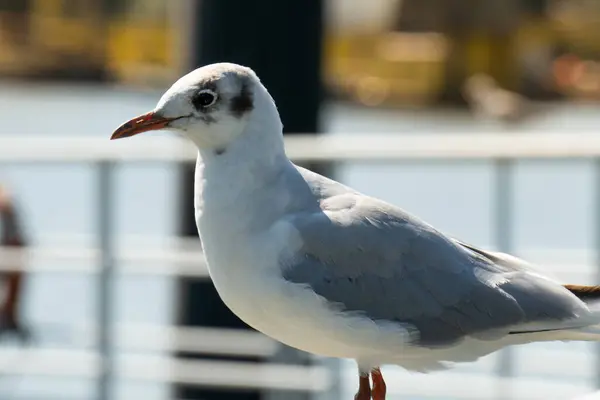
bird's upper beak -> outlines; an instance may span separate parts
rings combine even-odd
[[[155,130],[159,130],[167,127],[170,122],[179,118],[166,118],[152,111],[134,118],[124,123],[114,131],[110,139],[113,140],[133,136],[146,131]]]

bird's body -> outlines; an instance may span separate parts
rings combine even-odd
[[[201,157],[198,162],[196,208],[197,221],[211,277],[221,297],[228,307],[250,326],[290,346],[324,356],[355,358],[361,353],[371,354],[375,348],[382,350],[384,344],[401,346],[407,338],[402,327],[389,326],[399,334],[388,337],[380,328],[364,318],[343,315],[324,299],[317,296],[307,287],[284,278],[284,266],[296,257],[295,253],[303,247],[302,239],[293,223],[293,219],[320,212],[319,203],[327,198],[308,185],[300,171],[287,159],[280,159],[272,165],[274,170],[281,169],[288,172],[276,172],[264,182],[252,178],[252,184],[231,184],[237,177],[215,180],[217,187],[212,185]],[[245,207],[239,207],[239,199],[247,199]],[[235,241],[235,237],[250,238]],[[350,332],[348,326],[354,326]]]
[[[549,340],[596,340],[600,337],[592,327],[600,321],[599,310],[576,295],[591,301],[599,295],[596,287],[566,287],[538,273],[521,260],[503,254],[487,252],[459,242],[399,208],[294,165],[285,155],[281,123],[273,100],[251,70],[231,64],[217,64],[198,69],[177,82],[163,97],[155,111],[123,125],[113,137],[126,137],[145,130],[169,127],[183,131],[199,148],[195,185],[196,219],[211,277],[224,303],[247,324],[285,344],[318,355],[356,359],[361,374],[358,399],[384,399],[386,388],[378,368],[381,364],[397,364],[411,370],[424,371],[445,368],[449,362],[472,361],[507,345]],[[369,372],[373,376],[374,390],[367,389]]]
[[[508,266],[498,265],[481,253],[476,253],[392,205],[370,198],[336,182],[294,165],[286,158],[276,157],[261,167],[272,171],[250,176],[247,170],[233,167],[229,176],[225,166],[219,165],[214,178],[203,160],[212,158],[210,154],[198,158],[196,184],[196,218],[212,280],[225,304],[250,326],[285,344],[317,355],[355,359],[368,369],[381,364],[398,364],[409,370],[422,371],[446,368],[449,362],[473,361],[506,345],[545,340],[566,340],[577,337],[576,333],[562,330],[546,332],[546,328],[557,328],[564,323],[545,318],[546,314],[564,319],[579,316],[596,317],[585,304],[561,285],[524,268],[520,260],[507,258]],[[419,330],[409,322],[415,315],[402,319],[387,319],[382,315],[405,312],[393,308],[422,310],[428,300],[431,308],[442,308],[434,293],[411,299],[410,293],[391,293],[383,291],[386,285],[401,288],[404,273],[408,267],[400,259],[421,247],[430,245],[432,239],[447,246],[446,262],[453,265],[459,257],[461,271],[440,271],[440,281],[432,283],[438,290],[452,292],[452,277],[443,274],[475,274],[480,265],[489,266],[489,282],[518,278],[525,280],[538,298],[514,300],[500,288],[475,279],[473,283],[496,295],[499,303],[488,307],[497,308],[496,315],[486,315],[482,323],[497,330],[473,329],[475,336],[469,336],[467,327],[428,332],[429,336],[439,336],[420,346]],[[398,260],[389,271],[380,271],[382,265],[358,265],[359,271],[348,271],[334,258],[329,268],[344,268],[339,277],[325,272],[326,259],[313,262],[299,272],[294,271],[297,255],[306,245],[295,221],[322,217],[324,210],[347,214],[360,200],[370,202],[397,215],[384,215],[421,224],[422,232],[411,232],[413,227],[394,226],[393,230],[409,232],[397,233],[395,244]],[[349,294],[347,300],[333,288],[314,295],[327,279],[337,279]],[[370,312],[379,313],[378,318],[372,318],[365,312],[370,306],[362,305],[365,310],[349,309],[356,302],[378,303]],[[532,330],[543,331],[526,335],[508,334],[524,325],[538,322]],[[529,315],[521,309],[526,305],[535,305],[535,315]],[[231,148],[227,158],[238,160],[235,148]],[[379,285],[373,292],[364,287],[370,284]],[[355,249],[347,248],[347,256],[352,257]],[[431,256],[424,252],[421,256],[425,262]],[[428,265],[416,265],[426,273]],[[378,257],[367,250],[365,257]],[[366,223],[386,223],[378,219]],[[348,202],[348,204],[335,205],[335,201]],[[228,161],[222,156],[217,163]],[[422,238],[427,233],[434,238]],[[367,219],[354,222],[364,224]],[[382,282],[370,283],[375,278]]]

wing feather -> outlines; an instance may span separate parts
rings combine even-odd
[[[587,307],[559,283],[530,272],[522,260],[500,257],[501,253],[489,253],[450,238],[400,209],[382,201],[351,191],[337,191],[334,195],[321,199],[321,211],[294,215],[290,220],[302,238],[303,246],[297,257],[288,260],[283,277],[291,282],[310,286],[316,293],[329,301],[341,304],[344,310],[361,313],[374,320],[385,320],[414,325],[419,333],[419,343],[424,346],[436,346],[452,343],[468,335],[479,336],[492,331],[508,333],[512,327],[531,322],[570,319],[588,312]]]

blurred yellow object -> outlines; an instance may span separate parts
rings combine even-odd
[[[104,46],[104,41],[101,34],[102,32],[100,23],[92,19],[84,18],[71,18],[63,16],[47,16],[34,14],[31,19],[32,23],[31,40],[32,44],[45,52],[69,53],[76,54],[81,57],[94,56],[94,54],[102,54]]]
[[[118,20],[112,22],[110,27],[107,54],[107,66],[112,74],[120,80],[135,83],[171,80],[173,76],[177,74],[175,70],[176,62],[172,44],[174,40],[174,29],[159,21],[139,21],[133,24],[128,20]]]
[[[554,29],[560,34],[562,41],[570,46],[573,50],[586,55],[600,53],[600,31],[598,28],[600,20],[600,4],[597,2],[564,2],[556,5],[552,11],[550,21]]]
[[[0,50],[0,68],[5,71],[15,71],[21,74],[40,73],[51,70],[100,70],[122,81],[148,84],[158,81],[169,81],[176,75],[174,49],[171,44],[177,27],[171,26],[164,14],[150,16],[146,14],[143,18],[133,14],[134,9],[121,15],[108,15],[101,12],[101,3],[94,0],[81,0],[75,3],[64,0],[34,0],[31,5],[29,16],[30,26],[26,48],[16,48],[12,46],[3,46]],[[0,14],[9,19],[10,14]]]
[[[72,67],[88,65],[99,68],[102,63],[105,45],[104,37],[103,22],[99,13],[99,5],[94,1],[82,1],[72,4],[63,0],[36,0],[32,5],[32,11],[30,15],[30,45],[34,50],[36,61],[42,63],[64,62],[71,63],[78,63]]]
[[[326,82],[334,92],[369,106],[385,104],[396,105],[404,105],[413,104],[424,105],[432,101],[441,89],[444,82],[444,63],[448,46],[442,35],[430,32],[421,33],[383,32],[379,33],[332,33],[325,37],[325,57],[324,74]]]
[[[440,32],[357,32],[339,31],[327,35],[325,39],[325,79],[332,92],[370,106],[386,104],[392,106],[422,106],[433,103],[449,83],[445,74],[453,39]],[[496,36],[486,33],[484,28],[473,30],[462,45],[466,46],[462,62],[467,76],[479,73],[493,74],[509,87],[519,81],[520,58],[523,54],[550,47],[558,39],[548,19],[525,17],[518,30],[508,36]]]

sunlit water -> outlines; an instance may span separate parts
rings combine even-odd
[[[559,277],[583,282],[594,278],[593,253],[594,204],[592,200],[594,171],[589,161],[535,162],[516,163],[513,244],[516,252],[534,257],[536,261],[557,264],[575,263],[590,265],[580,273],[556,272]],[[493,170],[488,162],[429,163],[373,164],[366,163],[338,166],[336,178],[362,191],[399,205],[454,236],[478,245],[494,245],[491,183]],[[123,121],[154,106],[158,94],[82,86],[37,86],[2,84],[0,90],[0,134],[15,135],[109,136],[112,129]],[[92,165],[1,165],[0,180],[8,183],[17,196],[25,217],[28,234],[36,243],[50,243],[57,240],[56,233],[64,235],[93,235],[96,226],[94,169]],[[176,165],[122,165],[117,172],[117,234],[138,234],[162,238],[175,233],[178,178]],[[36,274],[28,279],[25,316],[35,329],[36,322],[55,322],[38,335],[42,343],[66,346],[73,340],[60,325],[76,321],[91,321],[95,312],[93,276],[72,274]],[[516,353],[518,375],[540,380],[514,391],[515,398],[532,398],[537,382],[558,399],[583,393],[593,387],[595,372],[591,346],[586,344],[543,344],[518,349]],[[498,128],[489,124],[475,123],[465,114],[448,112],[431,113],[366,110],[355,107],[329,104],[324,108],[323,119],[326,132],[346,135],[352,141],[352,133],[385,132],[407,132],[425,134],[436,130],[471,131],[476,141],[478,131]],[[135,276],[121,276],[116,284],[117,322],[171,324],[175,297],[173,282],[165,278]],[[0,398],[47,398],[51,392],[61,399],[93,398],[94,383],[67,380],[0,378]],[[598,107],[580,105],[560,110],[525,127],[533,131],[597,131],[600,120]],[[418,397],[425,387],[466,386],[457,371],[433,376],[408,376],[398,371],[398,376],[388,380],[391,389],[405,390],[410,399],[442,399],[447,390],[428,389],[432,397]],[[119,383],[117,387],[118,398],[166,399],[166,389],[160,385]],[[494,355],[459,369],[486,375],[495,368]],[[495,382],[477,381],[471,389],[481,397],[495,390]],[[355,389],[355,368],[349,363],[344,378],[347,397]],[[544,249],[556,250],[550,256]],[[388,367],[389,375],[397,369]]]

